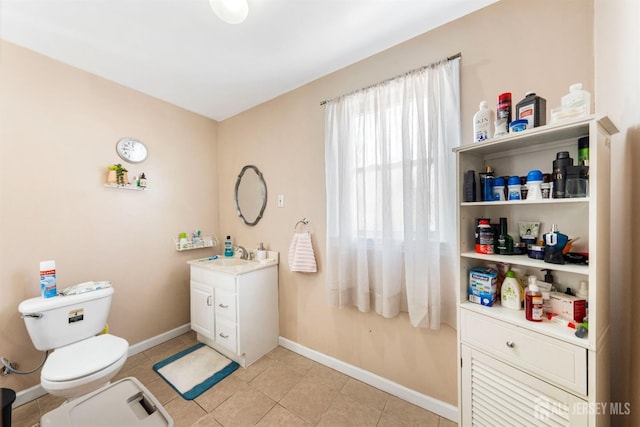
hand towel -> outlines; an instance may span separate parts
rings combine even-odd
[[[311,236],[309,232],[304,232],[302,233],[294,233],[289,250],[288,258],[290,271],[295,272],[306,272],[308,273],[317,272],[316,262],[311,240]]]

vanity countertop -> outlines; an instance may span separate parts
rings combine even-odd
[[[187,261],[190,265],[233,275],[238,275],[280,264],[279,263],[279,253],[276,251],[267,251],[267,258],[261,261],[255,260],[247,260],[236,257],[215,256]]]

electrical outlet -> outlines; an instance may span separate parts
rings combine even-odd
[[[285,203],[284,199],[284,195],[283,194],[279,194],[281,195],[278,195],[277,203],[277,207],[281,208],[284,207]]]

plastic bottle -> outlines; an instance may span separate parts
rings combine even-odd
[[[258,247],[256,253],[256,257],[258,261],[262,261],[266,259],[266,251],[264,247],[262,242],[261,241],[258,245]]]
[[[508,200],[521,200],[521,191],[520,176],[510,176],[508,182]]]
[[[490,138],[491,132],[491,111],[489,110],[487,102],[483,100],[479,105],[479,110],[474,116],[473,120],[474,142],[481,142],[486,140]]]
[[[561,98],[561,106],[563,110],[571,112],[571,117],[580,117],[590,115],[590,101],[591,95],[588,91],[582,90],[582,83],[577,83],[570,86],[570,92]]]
[[[492,166],[487,166],[485,171],[479,173],[480,185],[481,201],[489,201],[493,200],[492,188],[494,184],[494,174]]]
[[[508,126],[512,119],[512,94],[509,92],[499,94],[496,114],[495,133],[495,137],[506,135],[508,132]]]
[[[527,92],[524,99],[516,105],[516,119],[523,119],[528,121],[527,130],[536,127],[541,126],[546,124],[546,100],[535,94],[535,92]]]
[[[588,300],[588,282],[584,281],[581,281],[579,285],[579,289],[576,293],[576,296],[582,298],[586,301]]]
[[[144,172],[139,176],[138,186],[142,188],[146,188],[147,186],[147,181],[145,173]]]
[[[515,276],[514,272],[510,270],[506,273],[506,277],[502,283],[501,292],[501,305],[504,307],[519,310],[521,309],[521,303],[522,289],[520,283]]]
[[[492,196],[493,194],[492,200],[497,201],[504,201],[505,199],[505,185],[504,178],[500,177],[494,178],[494,182],[492,190]]]
[[[43,298],[49,298],[57,296],[56,275],[56,269],[54,260],[49,260],[40,262],[40,280],[41,294]]]
[[[185,232],[181,232],[179,236],[179,245],[180,249],[188,249],[188,241],[187,236]]]
[[[578,139],[578,164],[580,165],[589,166],[589,137],[587,136]]]
[[[230,236],[227,236],[224,245],[225,249],[224,250],[224,256],[228,257],[232,257],[234,254],[231,238]]]
[[[552,198],[562,198],[566,197],[565,193],[566,183],[567,167],[572,166],[573,164],[573,160],[567,151],[563,151],[556,154],[556,158],[553,162],[553,171],[552,175],[553,181],[553,191]]]
[[[543,176],[541,171],[537,170],[533,170],[528,173],[527,178],[527,193],[526,200],[537,200],[542,199],[541,186],[543,180]]]
[[[529,276],[528,288],[525,294],[525,316],[528,321],[541,322],[543,318],[543,296],[538,286],[536,277],[532,275],[533,276]]]
[[[502,255],[513,255],[513,238],[508,234],[507,229],[507,217],[500,217],[500,233],[495,241],[494,253]]]

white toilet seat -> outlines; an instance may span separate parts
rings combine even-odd
[[[124,364],[127,358],[128,342],[122,338],[107,334],[103,334],[62,347],[51,353],[44,366],[41,373],[41,384],[44,389],[51,394],[70,398],[77,397],[94,390],[109,382],[117,373]]]

